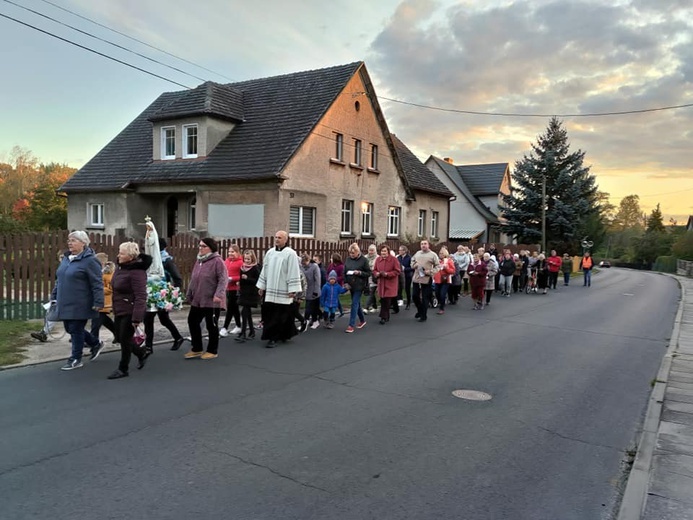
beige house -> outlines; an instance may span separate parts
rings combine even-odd
[[[285,228],[294,236],[333,241],[346,238],[399,239],[426,236],[447,240],[451,191],[417,160],[413,164],[407,148],[390,134],[363,61],[351,64],[223,85],[207,82],[190,91],[164,93],[61,187],[68,195],[68,227],[142,237],[144,215],[151,215],[163,237],[185,232],[220,238],[266,236]]]

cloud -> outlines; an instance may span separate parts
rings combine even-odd
[[[430,0],[408,0],[401,3],[371,45],[368,65],[382,96],[450,109],[529,114],[579,114],[647,109],[693,103],[693,7],[689,1],[667,2],[636,0],[607,3],[585,0],[489,2],[480,7],[478,2],[448,5]],[[693,113],[693,107],[644,114],[588,118],[564,117],[572,150],[582,149],[594,172],[636,172],[642,178],[691,178],[689,153]],[[387,120],[405,142],[426,155],[440,151],[457,158],[458,163],[491,162],[513,162],[529,151],[529,145],[546,127],[548,119],[524,117],[485,117],[426,110],[384,101]]]

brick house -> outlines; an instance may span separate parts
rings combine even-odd
[[[270,236],[278,229],[286,229],[294,236],[328,240],[359,238],[381,240],[425,235],[447,240],[450,199],[454,194],[399,141],[390,134],[364,62],[228,84],[206,82],[193,90],[164,93],[60,188],[68,195],[68,227],[142,237],[144,215],[152,216],[162,237],[184,232],[220,238]]]

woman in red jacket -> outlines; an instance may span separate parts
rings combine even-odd
[[[380,318],[380,325],[385,324],[390,318],[390,310],[392,306],[394,313],[399,313],[399,308],[397,302],[397,297],[399,286],[399,277],[401,270],[401,266],[399,260],[391,254],[390,249],[387,245],[382,245],[380,251],[380,255],[375,259],[372,275],[377,284],[377,291],[381,299]]]
[[[240,308],[238,304],[239,284],[241,277],[241,268],[243,264],[243,258],[241,254],[240,248],[236,243],[229,246],[229,253],[224,263],[228,273],[228,282],[226,290],[226,312],[223,326],[219,331],[220,337],[225,337],[231,334],[237,334],[241,332],[241,325]],[[232,317],[235,323],[235,328],[228,330]]]
[[[488,269],[486,263],[482,260],[478,254],[474,254],[473,259],[468,268],[468,272],[469,276],[472,294],[472,299],[475,301],[474,310],[479,310],[484,309],[484,293],[487,281]]]

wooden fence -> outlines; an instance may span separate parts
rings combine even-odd
[[[55,278],[55,273],[66,247],[69,230],[41,233],[29,233],[0,235],[0,319],[28,319],[42,316],[41,302],[49,300]],[[290,246],[299,253],[320,254],[326,267],[334,253],[339,253],[344,260],[347,255],[349,245],[356,242],[364,253],[374,240],[346,240],[331,242],[305,238],[291,238]],[[168,251],[174,258],[186,286],[190,276],[198,251],[199,237],[191,234],[180,234],[168,239]],[[224,259],[231,244],[238,244],[242,251],[246,249],[253,250],[261,262],[266,251],[274,245],[274,237],[257,237],[251,238],[223,239],[219,241],[220,253]],[[106,253],[111,261],[116,259],[119,244],[128,239],[124,236],[89,233],[92,248],[96,251]],[[436,251],[443,245],[447,245],[452,254],[460,242],[446,243],[439,242],[433,246]],[[401,243],[399,240],[387,240],[376,245],[386,244],[396,251]],[[514,252],[520,249],[537,249],[533,246],[509,245],[501,247],[510,249]],[[412,253],[418,249],[418,244],[407,244]],[[485,244],[474,244],[475,248]]]

